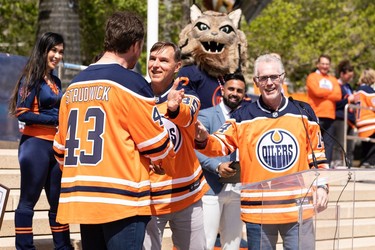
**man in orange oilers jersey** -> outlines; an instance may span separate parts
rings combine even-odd
[[[142,76],[130,70],[135,66],[142,50],[144,33],[143,24],[139,17],[129,12],[116,12],[107,21],[104,45],[105,52],[99,60],[78,74],[67,89],[61,101],[59,117],[59,130],[55,137],[54,146],[55,155],[62,167],[61,191],[57,216],[59,222],[81,224],[80,229],[83,249],[126,249],[138,250],[142,247],[146,226],[150,219],[151,212],[150,203],[150,160],[157,164],[166,156],[174,157],[173,145],[160,117],[151,88]],[[183,91],[173,91],[173,108],[167,112],[175,112],[183,96]]]
[[[196,148],[208,156],[217,156],[229,154],[238,149],[241,169],[241,182],[245,184],[264,181],[270,179],[284,176],[306,170],[313,167],[329,168],[324,153],[324,147],[321,141],[320,129],[313,111],[307,103],[285,98],[281,91],[285,74],[282,62],[277,57],[267,54],[257,58],[254,68],[254,81],[261,93],[260,98],[255,102],[244,105],[231,115],[233,119],[227,120],[215,134],[209,135],[202,124],[197,123]],[[327,196],[328,187],[325,185],[317,186],[314,193],[306,192],[298,182],[283,190],[272,190],[272,196],[263,198],[263,190],[257,190],[241,189],[241,218],[246,224],[248,244],[248,249],[275,249],[279,232],[283,240],[284,249],[314,249],[315,241],[312,218],[314,206],[319,210],[325,209],[328,201]],[[303,216],[304,222],[301,226],[297,223],[301,205],[304,209]],[[299,226],[303,231],[303,238],[299,239]]]
[[[197,119],[200,103],[199,99],[195,96],[190,94],[188,79],[178,78],[175,80],[173,86],[174,75],[179,69],[181,65],[181,53],[179,49],[175,44],[168,42],[158,42],[150,49],[150,56],[148,62],[148,72],[151,79],[151,86],[156,97],[158,108],[169,131],[170,137],[174,144],[174,148],[176,156],[173,162],[165,158],[162,162],[162,166],[176,171],[162,175],[151,173],[151,197],[152,201],[151,205],[154,215],[147,226],[144,244],[144,249],[149,250],[160,250],[163,236],[163,231],[168,221],[172,232],[172,240],[175,247],[182,250],[195,249],[205,249],[205,239],[203,219],[203,212],[201,199],[204,194],[209,188],[203,175],[203,172],[194,150],[195,123]],[[185,91],[185,96],[180,105],[178,111],[174,114],[166,115],[167,107],[167,95],[182,79],[184,82],[182,87]]]

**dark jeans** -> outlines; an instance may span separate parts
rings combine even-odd
[[[375,166],[375,143],[370,142],[362,141],[362,154],[361,165],[365,163],[367,163],[372,166]],[[374,134],[370,136],[371,140],[375,138],[375,134]]]
[[[323,138],[324,145],[325,149],[326,158],[327,158],[329,164],[330,164],[332,160],[333,148],[334,144],[336,143],[332,137],[333,137],[334,129],[333,123],[334,121],[333,119],[325,118],[319,118],[319,122]]]
[[[138,250],[142,249],[144,239],[145,235],[145,231],[147,224],[151,218],[150,216],[135,216],[108,223],[98,224],[80,224],[82,247],[83,250],[107,250],[124,250],[122,249],[131,250]]]
[[[302,227],[298,223],[276,224],[257,224],[246,222],[247,238],[248,246],[248,250],[275,250],[278,238],[278,234],[279,232],[283,240],[283,249],[288,250],[296,250],[300,249],[307,250],[311,250],[315,249],[315,237],[313,223],[313,219],[308,219],[303,222]]]

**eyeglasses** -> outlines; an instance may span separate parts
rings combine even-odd
[[[280,81],[280,77],[284,74],[286,73],[284,72],[278,75],[274,75],[262,76],[255,77],[257,81],[257,82],[262,83],[267,83],[269,78],[273,83],[279,82]]]

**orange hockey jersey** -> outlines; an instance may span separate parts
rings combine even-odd
[[[124,68],[117,64],[93,64],[79,74],[68,88],[61,101],[59,120],[59,130],[55,137],[54,146],[55,155],[63,169],[61,184],[61,191],[57,216],[57,221],[61,223],[100,224],[138,215],[151,215],[151,210],[149,165],[151,160],[157,162],[167,156],[174,157],[173,145],[170,141],[167,130],[163,127],[159,112],[155,105],[155,101],[149,84],[138,74]]]
[[[363,138],[372,136],[375,132],[375,112],[372,110],[362,108],[364,109],[356,109],[356,125],[358,129],[358,135]],[[357,104],[362,107],[369,108],[375,108],[375,91],[371,87],[367,86],[361,86],[355,94],[356,105]]]
[[[308,98],[307,97],[308,102],[311,106],[315,113],[317,117],[322,118],[326,118],[335,119],[336,113],[336,102],[341,100],[341,89],[337,79],[333,76],[327,75],[322,75],[318,69],[317,71],[309,74],[307,78],[306,83]]]
[[[263,181],[307,170],[313,167],[328,168],[319,126],[316,122],[315,114],[307,103],[296,101],[290,101],[284,98],[280,110],[272,112],[263,104],[261,99],[242,107],[233,114],[233,119],[228,120],[219,130],[209,137],[206,147],[199,151],[208,156],[217,156],[230,154],[239,148],[239,157],[241,169],[241,183],[245,185]],[[312,192],[306,188],[300,180],[296,179],[289,183],[284,190],[272,190],[273,183],[268,183],[270,188],[268,196],[263,189],[241,189],[241,216],[243,221],[264,224],[275,224],[296,222],[299,216],[298,211],[301,204],[305,210],[303,218],[313,217]],[[305,197],[306,192],[310,194]]]
[[[202,169],[194,151],[195,122],[196,122],[200,104],[199,99],[193,95],[189,95],[186,89],[184,98],[180,106],[179,114],[174,118],[163,118],[164,123],[169,132],[172,143],[173,142],[176,155],[174,161],[167,159],[162,160],[162,166],[174,170],[171,174],[159,175],[155,173],[151,173],[151,188],[152,210],[153,214],[158,215],[166,214],[179,211],[198,201],[209,189],[208,185],[204,177]],[[157,98],[157,107],[164,116],[167,112],[167,95],[170,90],[168,90],[163,95]]]

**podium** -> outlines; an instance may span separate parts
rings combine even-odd
[[[263,237],[266,231],[269,235],[272,230],[286,224],[283,220],[295,221],[298,225],[292,234],[296,236],[296,245],[293,249],[307,250],[312,249],[375,249],[375,170],[367,169],[312,169],[301,172],[255,183],[247,184],[243,183],[241,193],[242,215],[245,213],[256,220],[251,222],[261,224],[262,236],[259,245],[259,249],[267,249],[267,243],[270,237]],[[318,185],[329,184],[329,202],[327,208],[321,211],[314,205],[314,198]],[[274,235],[277,239],[277,249],[282,249],[282,236]],[[246,201],[248,197],[259,199],[257,203],[252,200]],[[280,195],[288,198],[279,199]]]

